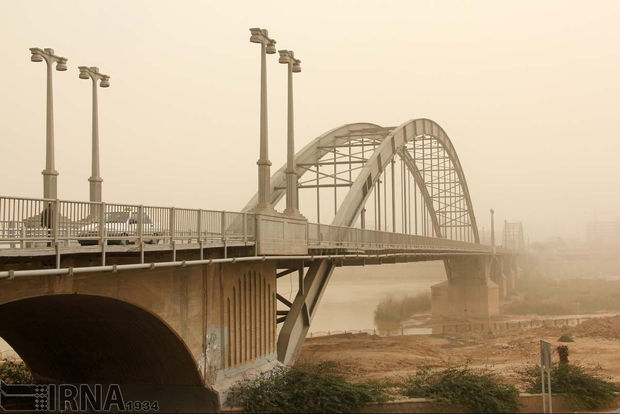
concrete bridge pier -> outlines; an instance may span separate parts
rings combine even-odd
[[[506,270],[504,267],[504,261],[496,256],[493,256],[490,260],[490,279],[498,286],[499,301],[502,302],[506,299],[508,292],[508,279],[509,275],[506,274]]]
[[[125,400],[158,401],[161,412],[204,412],[217,411],[223,395],[217,395],[249,371],[267,369],[276,364],[276,266],[274,261],[167,267],[85,273],[64,276],[48,275],[0,280],[0,335],[23,359],[32,372],[37,382],[55,384],[119,384]],[[83,259],[77,258],[76,264],[84,265]]]
[[[516,288],[516,281],[518,277],[519,273],[519,269],[517,263],[516,257],[508,257],[504,260],[506,260],[506,264],[507,286],[507,292],[512,293]]]
[[[433,316],[452,318],[488,318],[499,314],[500,291],[498,285],[490,278],[491,258],[486,256],[478,257],[471,256],[469,257],[453,258],[445,260],[446,271],[448,276],[448,281],[431,286],[431,306]]]

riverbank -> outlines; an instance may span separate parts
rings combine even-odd
[[[410,375],[423,366],[441,367],[467,364],[472,367],[489,368],[510,382],[522,388],[517,372],[530,365],[538,363],[540,356],[539,340],[543,339],[555,346],[568,345],[570,362],[578,362],[588,368],[594,369],[620,384],[620,315],[587,320],[576,326],[545,326],[528,329],[515,328],[501,331],[467,332],[436,335],[411,335],[384,337],[368,334],[352,334],[307,338],[300,355],[300,361],[333,361],[342,367],[347,376],[355,380],[385,379]],[[560,336],[567,333],[573,336],[575,342],[561,343],[557,341]]]

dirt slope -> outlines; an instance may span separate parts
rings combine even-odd
[[[470,366],[491,368],[514,383],[519,383],[515,372],[539,361],[539,340],[542,339],[552,343],[554,347],[561,344],[557,340],[563,333],[571,333],[576,342],[562,344],[569,346],[569,358],[571,362],[579,362],[588,367],[595,368],[600,365],[600,371],[620,384],[620,316],[585,321],[576,327],[542,327],[534,329],[505,331],[489,334],[469,333],[445,336],[412,335],[408,336],[380,337],[364,334],[351,334],[307,339],[302,349],[300,361],[315,362],[328,360],[337,362],[352,379],[376,379],[407,375],[423,365],[440,366],[469,363]]]

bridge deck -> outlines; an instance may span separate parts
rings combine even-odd
[[[76,267],[154,263],[167,263],[172,266],[190,262],[198,264],[205,260],[256,260],[257,215],[252,213],[186,209],[53,200],[0,197],[0,276],[7,276],[13,270],[25,269],[18,264],[28,262],[27,269],[37,268],[32,258],[41,258],[40,269],[59,269],[66,263]],[[308,254],[288,257],[290,259],[346,258],[350,263],[387,257],[405,260],[430,260],[455,255],[504,253],[500,249],[469,242],[417,235],[308,223],[303,242],[307,248]],[[265,256],[261,260],[288,260],[286,256]],[[56,258],[50,262],[46,257]]]

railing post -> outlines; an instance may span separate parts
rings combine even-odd
[[[259,215],[256,213],[254,213],[254,234],[255,252],[255,256],[258,256],[259,250],[259,232],[260,234],[259,225]]]
[[[170,242],[172,245],[174,240],[175,226],[175,207],[171,207],[169,211],[169,228],[170,238]]]
[[[106,258],[106,246],[107,244],[105,226],[105,203],[101,201],[100,205],[99,218],[98,216],[99,226],[99,242],[101,246],[102,258],[102,266],[105,266]]]
[[[222,240],[224,247],[224,258],[227,258],[226,234],[226,212],[222,210],[221,215],[221,234]]]
[[[55,246],[58,242],[58,237],[59,217],[59,200],[55,198],[54,202],[54,206],[52,214],[53,214],[52,219],[52,232],[53,242]]]
[[[59,269],[60,267],[61,256],[60,253],[60,246],[58,241],[59,235],[58,233],[59,229],[59,221],[60,216],[59,209],[59,200],[55,199],[54,203],[52,224],[53,230],[52,228],[53,236],[53,245],[55,249],[56,255],[56,268]]]
[[[203,210],[199,209],[197,211],[197,241],[201,246],[202,238],[202,218],[201,220],[202,215],[202,211]]]
[[[244,245],[247,245],[247,212],[243,212],[243,239]]]
[[[144,263],[144,244],[143,240],[144,218],[144,208],[141,204],[138,208],[138,220],[137,227],[138,225],[137,234],[140,247],[141,263]]]
[[[138,211],[137,236],[140,243],[141,245],[143,241],[143,223],[144,225],[143,214],[144,210],[142,205],[138,206]]]

